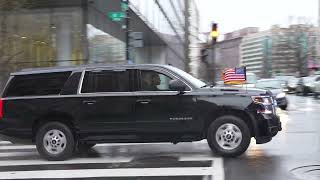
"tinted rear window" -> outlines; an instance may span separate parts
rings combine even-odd
[[[64,86],[64,85],[71,73],[72,72],[58,72],[56,73],[48,73],[38,74],[22,75],[18,75],[14,77],[13,78],[10,82],[10,83],[4,94],[4,97],[9,97],[30,96],[51,95],[55,95],[60,94],[61,90]]]
[[[75,72],[77,73],[73,73],[66,82],[63,89],[62,90],[60,94],[65,95],[77,94],[78,87],[81,76],[82,73],[80,72]]]
[[[133,81],[130,80],[130,70],[122,71],[110,71],[106,70],[104,71],[92,71],[86,72],[84,77],[82,89],[82,93],[86,93],[105,92],[129,92],[131,84]]]

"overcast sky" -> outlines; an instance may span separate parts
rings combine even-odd
[[[222,34],[245,27],[260,27],[261,30],[268,29],[271,25],[278,24],[285,26],[289,24],[289,18],[293,22],[298,22],[298,17],[306,17],[304,18],[300,18],[300,22],[304,22],[309,21],[314,24],[317,24],[318,8],[318,0],[196,0],[198,4],[198,8],[200,12],[201,20],[201,32],[210,31],[210,25],[213,20],[219,24],[219,29]]]

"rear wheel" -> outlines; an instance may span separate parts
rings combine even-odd
[[[63,160],[70,158],[73,154],[75,146],[75,142],[73,134],[69,127],[59,122],[48,122],[39,128],[36,135],[36,146],[39,153],[42,157],[48,160],[56,161]]]
[[[212,122],[208,130],[207,138],[209,146],[213,152],[224,157],[235,157],[240,155],[246,151],[250,143],[251,136],[250,131],[246,123],[241,119],[234,116],[222,116]]]

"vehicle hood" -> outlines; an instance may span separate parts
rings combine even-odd
[[[275,96],[283,92],[283,90],[281,89],[270,89],[271,93]]]
[[[251,83],[246,83],[248,84],[236,85],[231,85],[237,87],[250,88],[255,88],[256,85]]]
[[[266,90],[254,88],[237,87],[231,86],[221,86],[223,87],[219,87],[203,88],[198,91],[205,93],[222,94],[230,94],[246,96],[260,96],[271,95],[271,92]]]

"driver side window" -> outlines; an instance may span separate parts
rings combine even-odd
[[[145,70],[141,70],[141,81],[140,79],[141,89],[143,91],[170,91],[169,84],[171,80],[173,80],[174,79],[166,75],[155,71]]]

